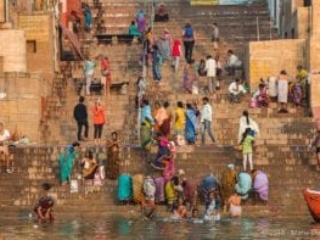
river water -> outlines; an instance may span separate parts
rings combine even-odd
[[[89,219],[64,219],[57,220],[53,223],[39,224],[29,219],[10,219],[0,218],[0,239],[11,240],[60,240],[64,239],[77,240],[103,240],[116,239],[159,240],[176,240],[185,239],[189,240],[230,239],[234,239],[238,240],[245,239],[320,239],[320,225],[312,223],[311,219],[303,219],[299,220],[291,219],[268,219],[262,218],[254,219],[244,218],[231,220],[227,218],[223,219],[218,223],[209,223],[201,224],[182,222],[177,223],[167,222],[163,219],[152,220],[152,221],[142,218],[127,218],[113,215],[102,219],[87,218]]]

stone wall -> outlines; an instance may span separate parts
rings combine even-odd
[[[2,58],[2,67],[0,68],[4,72],[27,72],[26,55],[26,42],[25,38],[24,31],[20,30],[2,29],[4,30],[0,30],[0,55]]]
[[[246,60],[248,61],[246,65],[250,67],[247,69],[250,85],[251,92],[256,90],[260,80],[260,78],[264,78],[272,76],[278,76],[280,71],[284,69],[287,71],[290,77],[294,77],[296,73],[296,68],[298,64],[304,65],[306,57],[305,43],[305,39],[294,39],[290,40],[278,40],[270,41],[250,42],[248,48],[249,58]]]
[[[32,15],[20,15],[18,18],[18,22],[19,28],[25,31],[26,40],[27,48],[27,60],[28,72],[41,72],[45,78],[50,79],[53,77],[54,67],[54,48],[53,29],[52,16],[49,14],[39,13],[35,13]]]
[[[38,142],[39,134],[39,121],[42,117],[43,99],[45,97],[48,90],[47,82],[37,74],[5,73],[0,76],[0,82],[3,89],[5,89],[6,94],[6,98],[0,100],[0,106],[1,112],[0,117],[5,123],[6,127],[12,132],[17,128],[19,135],[26,135],[33,141]]]

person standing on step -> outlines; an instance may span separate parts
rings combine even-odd
[[[65,149],[65,150],[60,156],[59,160],[60,178],[62,186],[66,186],[71,179],[70,180],[72,173],[73,165],[75,157],[80,145],[78,142],[74,142],[72,145],[68,145]]]
[[[92,20],[92,14],[90,8],[90,6],[88,4],[84,3],[83,2],[82,9],[85,21],[85,26],[84,24],[85,31],[89,31],[88,32],[91,30]]]
[[[247,128],[243,135],[243,136],[239,144],[242,145],[243,164],[243,171],[246,171],[247,167],[246,169],[247,162],[249,162],[250,171],[254,170],[253,169],[253,152],[254,138],[251,133],[252,132],[250,128]]]
[[[120,173],[120,147],[118,139],[118,135],[117,132],[112,132],[111,137],[111,139],[107,141],[107,163],[106,174],[107,178],[114,180],[117,179]]]
[[[74,107],[74,111],[73,115],[75,120],[76,120],[78,129],[77,134],[78,141],[87,140],[88,138],[89,131],[88,118],[88,114],[86,105],[84,103],[85,99],[82,95],[81,97],[80,95],[78,104]],[[84,131],[84,136],[82,139],[81,135],[83,126],[85,128]]]
[[[160,83],[160,81],[162,78],[160,68],[161,63],[162,65],[162,58],[160,54],[159,53],[159,49],[157,45],[153,45],[152,48],[151,57],[152,55],[152,68],[153,80],[154,78],[155,82]]]
[[[201,122],[202,126],[201,133],[201,144],[204,145],[205,145],[205,135],[207,131],[208,133],[208,134],[212,141],[212,143],[215,143],[215,140],[214,135],[211,128],[212,119],[212,115],[213,115],[211,104],[210,106],[208,97],[204,97],[202,100],[203,102],[203,106],[201,112]]]
[[[256,138],[259,137],[260,132],[259,127],[257,122],[255,121],[250,117],[249,116],[249,112],[246,110],[242,112],[242,115],[239,120],[238,140],[238,142],[240,142],[244,133],[248,127],[249,128],[251,129],[251,133],[250,134]]]
[[[277,112],[282,113],[286,113],[288,112],[287,108],[288,92],[288,76],[286,70],[282,70],[280,73],[277,83],[278,97],[279,111]]]
[[[215,93],[216,85],[216,69],[217,67],[215,59],[213,59],[211,55],[208,55],[207,57],[205,69],[207,73],[208,90],[210,94]]]
[[[173,45],[172,51],[173,63],[174,71],[175,73],[178,72],[179,65],[180,59],[182,53],[181,46],[181,41],[179,39],[175,39]]]
[[[109,95],[110,93],[111,79],[110,64],[107,56],[101,56],[101,73],[104,78],[104,82],[106,90],[106,95]]]
[[[212,38],[213,45],[215,50],[218,49],[219,35],[219,30],[218,25],[217,23],[213,23],[213,27]]]
[[[90,89],[91,83],[93,79],[95,64],[95,62],[88,57],[85,61],[84,64],[83,68],[85,79],[86,80],[85,83],[86,87],[85,89],[85,93],[88,97],[90,94]]]
[[[177,103],[177,107],[175,111],[175,121],[174,126],[177,137],[178,139],[178,136],[183,137],[185,134],[185,125],[186,119],[184,105],[181,101],[178,101]]]
[[[192,58],[192,54],[194,45],[196,40],[196,36],[195,32],[192,27],[191,24],[192,23],[187,23],[183,31],[182,36],[185,49],[185,59],[187,60],[191,60]]]
[[[95,105],[93,108],[93,114],[94,132],[94,140],[96,145],[99,144],[101,144],[101,138],[103,127],[103,125],[107,122],[106,119],[105,110],[101,103],[101,99],[100,98],[95,101]]]

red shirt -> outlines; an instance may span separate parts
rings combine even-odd
[[[180,47],[181,45],[181,41],[177,39],[174,41],[174,44],[172,50],[172,56],[176,57],[180,57],[181,55]]]

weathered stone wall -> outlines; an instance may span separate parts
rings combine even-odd
[[[46,96],[47,88],[47,82],[38,74],[15,74],[5,73],[0,76],[0,82],[7,95],[6,98],[0,100],[0,106],[1,112],[0,117],[5,123],[7,128],[12,132],[17,128],[19,134],[28,136],[33,141],[38,142],[39,134],[39,121],[42,117],[41,106],[42,102],[41,98]]]
[[[278,76],[281,70],[285,69],[291,77],[294,77],[296,73],[296,68],[298,64],[304,65],[306,57],[305,43],[305,39],[294,39],[290,40],[276,40],[272,41],[250,42],[248,52],[249,50],[249,58],[247,59],[249,68],[248,70],[248,74],[250,82],[250,90],[255,91],[260,81],[260,78],[264,78],[272,76]]]
[[[27,72],[26,55],[26,43],[24,31],[20,30],[2,29],[4,30],[0,30],[0,55],[3,59],[2,60],[2,71],[7,72]]]
[[[41,72],[45,78],[50,79],[53,77],[54,67],[54,41],[52,33],[53,29],[52,16],[49,14],[39,13],[35,13],[32,15],[20,15],[18,18],[18,22],[19,28],[25,31],[25,33],[27,44],[27,62],[28,72]]]

